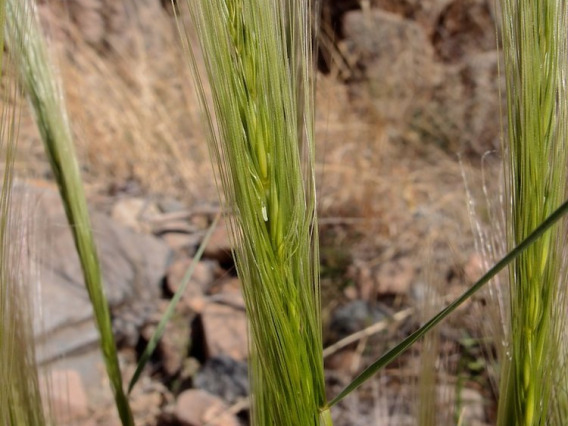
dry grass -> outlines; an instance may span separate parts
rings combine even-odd
[[[74,132],[83,166],[84,178],[90,183],[96,183],[98,189],[116,191],[134,183],[146,192],[173,195],[190,202],[215,199],[207,151],[197,113],[197,104],[193,98],[176,34],[170,17],[163,11],[154,17],[153,28],[160,30],[148,32],[142,23],[148,24],[148,17],[136,15],[130,17],[122,38],[110,39],[104,50],[85,41],[85,34],[65,16],[65,11],[52,7],[43,10],[44,23],[53,40],[52,46],[58,59]],[[41,154],[37,149],[37,139],[30,117],[24,117],[23,158],[30,159],[25,169],[36,177],[47,174],[47,168],[41,162]]]

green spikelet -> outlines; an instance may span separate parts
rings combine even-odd
[[[242,281],[250,328],[251,372],[253,399],[253,421],[259,425],[320,425],[320,410],[325,404],[321,328],[316,216],[315,212],[313,132],[313,98],[312,5],[310,0],[211,0],[188,3],[201,46],[213,103],[207,104],[204,88],[197,79],[210,129],[212,153],[220,170],[221,186],[230,211],[235,215],[231,228],[236,244],[237,269]],[[330,424],[329,412],[325,412],[321,421]]]
[[[505,150],[508,156],[509,187],[512,212],[510,219],[510,248],[519,243],[559,206],[566,196],[567,110],[566,74],[568,70],[567,41],[567,5],[566,1],[546,0],[537,2],[501,0],[502,26],[508,113],[508,145]],[[563,342],[560,334],[565,324],[565,294],[566,272],[562,245],[566,243],[566,226],[562,223],[550,231],[519,257],[510,269],[511,285],[511,304],[509,358],[505,359],[503,365],[499,418],[500,425],[547,425],[552,400],[557,392],[555,376],[561,369],[560,349]]]

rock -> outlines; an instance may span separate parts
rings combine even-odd
[[[386,314],[377,307],[372,306],[368,302],[361,300],[357,300],[344,305],[333,312],[330,324],[330,329],[336,340],[342,338],[359,331],[373,324],[386,318]]]
[[[376,294],[376,284],[373,277],[372,268],[365,262],[354,258],[352,265],[348,266],[347,277],[355,283],[354,288],[349,292],[351,293],[349,298],[352,302],[357,299],[370,300],[374,298]]]
[[[160,359],[162,368],[167,376],[172,377],[182,369],[183,363],[188,353],[190,341],[190,326],[189,321],[182,317],[174,317],[168,323],[160,340],[156,351]],[[148,325],[143,329],[142,336],[147,343],[150,340],[157,327]]]
[[[194,235],[183,232],[166,232],[161,235],[161,239],[173,250],[177,252],[180,251],[185,251],[190,252],[190,248],[196,245],[200,242],[198,238]]]
[[[359,58],[367,83],[360,89],[368,93],[375,108],[383,119],[394,128],[412,112],[418,102],[426,102],[432,89],[442,81],[442,69],[435,61],[434,50],[425,31],[419,24],[392,13],[374,9],[366,12],[358,11],[350,12],[344,16],[343,29],[346,38],[345,42],[348,49]]]
[[[69,424],[74,424],[78,421],[84,419],[89,413],[89,402],[80,375],[77,371],[70,369],[64,370],[54,370],[50,371],[48,380],[41,383],[43,393],[48,396],[52,414],[56,423],[60,425]]]
[[[203,232],[201,228],[192,223],[192,216],[187,210],[177,212],[171,212],[154,215],[151,219],[152,225],[152,233],[166,242],[171,249],[177,252],[183,251],[191,256],[203,240]]]
[[[98,344],[98,333],[94,324],[92,307],[87,296],[82,289],[76,287],[73,282],[60,278],[52,271],[45,271],[40,273],[41,283],[36,284],[40,287],[40,297],[42,308],[41,318],[37,315],[34,326],[36,337],[38,363],[42,363],[89,348],[95,348]]]
[[[482,155],[489,151],[499,150],[499,143],[502,110],[499,105],[499,95],[501,82],[498,71],[499,54],[496,50],[489,52],[469,55],[462,63],[445,67],[445,83],[438,86],[432,96],[429,113],[424,109],[424,115],[418,115],[414,124],[416,128],[422,128],[425,121],[429,120],[428,133],[437,143],[450,152],[462,152],[468,154]],[[506,94],[502,93],[503,101]]]
[[[486,425],[485,412],[485,405],[483,396],[479,391],[469,388],[463,388],[460,392],[460,396],[463,406],[462,412],[460,413],[460,417],[463,421],[463,424],[476,425]]]
[[[214,279],[214,271],[216,266],[216,262],[208,260],[206,261],[199,261],[196,265],[183,297],[186,299],[203,296],[207,291]],[[181,258],[170,265],[167,272],[167,288],[173,295],[177,291],[182,282],[185,275],[193,261],[191,258]]]
[[[468,54],[483,51],[492,50],[496,48],[494,15],[491,9],[492,5],[485,0],[430,0],[426,1],[420,0],[371,0],[372,6],[401,16],[419,23],[425,30],[429,37],[433,39],[437,54],[445,60],[452,61],[460,60]]]
[[[37,227],[36,238],[41,244],[33,249],[32,258],[39,263],[40,290],[42,301],[42,317],[34,325],[39,344],[38,353],[40,363],[59,358],[97,344],[98,336],[94,325],[91,305],[83,281],[83,277],[75,247],[58,192],[41,186],[18,183],[14,191],[14,197],[29,197],[33,219]],[[137,234],[119,225],[103,214],[91,212],[91,220],[100,260],[106,296],[116,318],[120,318],[120,306],[134,318],[136,325],[144,321],[142,317],[150,315],[155,301],[161,295],[161,283],[171,254],[166,244],[151,236]]]
[[[429,0],[426,2],[422,0],[372,0],[373,7],[377,7],[386,11],[398,14],[408,19],[412,19],[423,26],[429,35],[433,34],[437,27],[437,23],[444,8],[454,0]]]
[[[377,296],[388,295],[394,295],[407,296],[416,277],[416,269],[408,258],[398,258],[373,267],[362,261],[355,261],[349,269],[349,275],[355,282],[357,286],[359,298],[370,301],[375,300]]]
[[[174,403],[174,398],[170,391],[161,383],[153,380],[148,377],[141,377],[139,381],[129,396],[130,405],[135,421],[135,425],[154,425],[159,424],[158,420],[162,414],[164,403]]]
[[[248,377],[248,369],[246,363],[237,361],[225,355],[210,358],[200,370],[196,374],[193,381],[194,387],[205,390],[208,392],[221,398],[229,404],[234,404],[239,400],[248,396],[249,392]]]
[[[158,207],[162,213],[176,213],[183,212],[187,211],[187,206],[182,202],[178,200],[171,197],[164,197],[158,201]]]
[[[108,405],[113,403],[113,398],[106,374],[104,363],[101,352],[98,346],[91,346],[93,347],[82,348],[79,353],[73,353],[54,360],[43,366],[41,370],[48,374],[52,371],[65,371],[70,370],[78,372],[87,395],[89,407],[90,408]]]
[[[131,299],[125,304],[115,308],[112,310],[113,318],[113,329],[116,341],[119,346],[135,347],[139,339],[140,331],[145,324],[151,322],[155,322],[154,318],[157,311],[157,304],[155,300],[153,301],[145,299]]]
[[[477,156],[500,148],[499,142],[502,111],[499,106],[500,81],[497,68],[499,56],[496,47],[494,15],[488,2],[484,0],[434,0],[427,2],[416,0],[373,0],[372,5],[381,9],[348,12],[344,17],[343,28],[346,48],[358,59],[365,81],[351,86],[355,95],[371,103],[391,135],[436,144],[451,154],[460,153]]]
[[[361,361],[361,354],[358,350],[345,349],[332,354],[326,358],[325,363],[325,367],[328,369],[335,370],[339,372],[343,373],[347,376],[351,376],[356,373],[356,371]]]
[[[208,357],[214,357],[226,355],[238,361],[242,361],[247,359],[248,353],[247,328],[247,320],[244,310],[217,303],[211,303],[206,305],[201,314],[201,318],[206,348],[206,353]]]
[[[217,284],[211,287],[208,293],[210,295],[209,299],[213,301],[223,303],[230,306],[243,310],[245,309],[245,304],[242,292],[240,279],[236,277],[222,280]]]
[[[357,299],[358,295],[358,291],[356,287],[354,285],[350,285],[345,287],[343,291],[343,295],[350,301]]]
[[[409,291],[416,274],[415,268],[410,260],[405,258],[400,258],[385,263],[379,267],[374,277],[376,284],[376,290],[379,295],[383,295],[387,294],[394,295],[407,295]]]
[[[224,404],[222,400],[202,390],[191,389],[185,391],[180,394],[176,402],[175,415],[180,424],[184,426],[205,426],[206,424],[212,426],[238,426],[239,424],[235,416],[228,411],[228,407]]]
[[[185,306],[191,310],[189,311],[195,312],[193,313],[201,314],[207,305],[208,302],[206,298],[202,296],[198,296],[196,297],[192,297],[185,300]]]
[[[450,3],[440,12],[433,38],[433,42],[437,56],[447,63],[457,63],[473,55],[485,52],[494,51],[497,46],[494,17],[491,3],[485,0],[455,0]]]
[[[204,257],[217,260],[221,263],[225,263],[232,260],[232,244],[227,227],[228,223],[222,219],[219,222],[211,237],[207,246],[204,252]]]
[[[156,206],[147,200],[142,198],[124,198],[118,200],[112,208],[111,217],[118,223],[138,232],[150,233],[151,229],[150,225],[143,219],[158,214],[158,210]]]
[[[220,281],[213,286],[211,288],[208,294],[216,294],[237,295],[241,295],[241,284],[240,279],[236,277],[231,278],[225,279]]]

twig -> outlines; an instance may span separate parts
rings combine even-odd
[[[388,325],[394,322],[401,322],[410,316],[413,312],[415,308],[408,308],[396,313],[391,317],[377,322],[366,328],[350,335],[340,340],[334,344],[323,350],[323,357],[325,358],[333,354],[343,348],[361,339],[369,337],[386,329]]]

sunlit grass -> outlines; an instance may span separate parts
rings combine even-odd
[[[211,146],[224,196],[235,219],[230,229],[236,242],[237,269],[242,281],[250,328],[252,403],[253,422],[260,425],[320,425],[320,409],[325,406],[320,311],[319,264],[313,166],[314,93],[312,37],[312,2],[308,0],[213,1],[188,3],[204,56],[212,103],[208,103],[203,86],[198,76],[198,85],[209,125]]]
[[[567,113],[566,75],[568,71],[567,40],[567,2],[550,0],[538,2],[503,0],[501,4],[504,63],[507,91],[508,133],[506,148],[508,187],[511,211],[509,218],[509,247],[514,247],[539,225],[566,198]],[[510,338],[505,355],[502,359],[501,392],[499,407],[499,425],[539,425],[548,423],[553,401],[565,405],[566,399],[557,397],[565,393],[566,384],[556,380],[556,375],[562,370],[566,319],[566,267],[564,258],[566,226],[563,222],[548,232],[514,262],[510,270]]]

